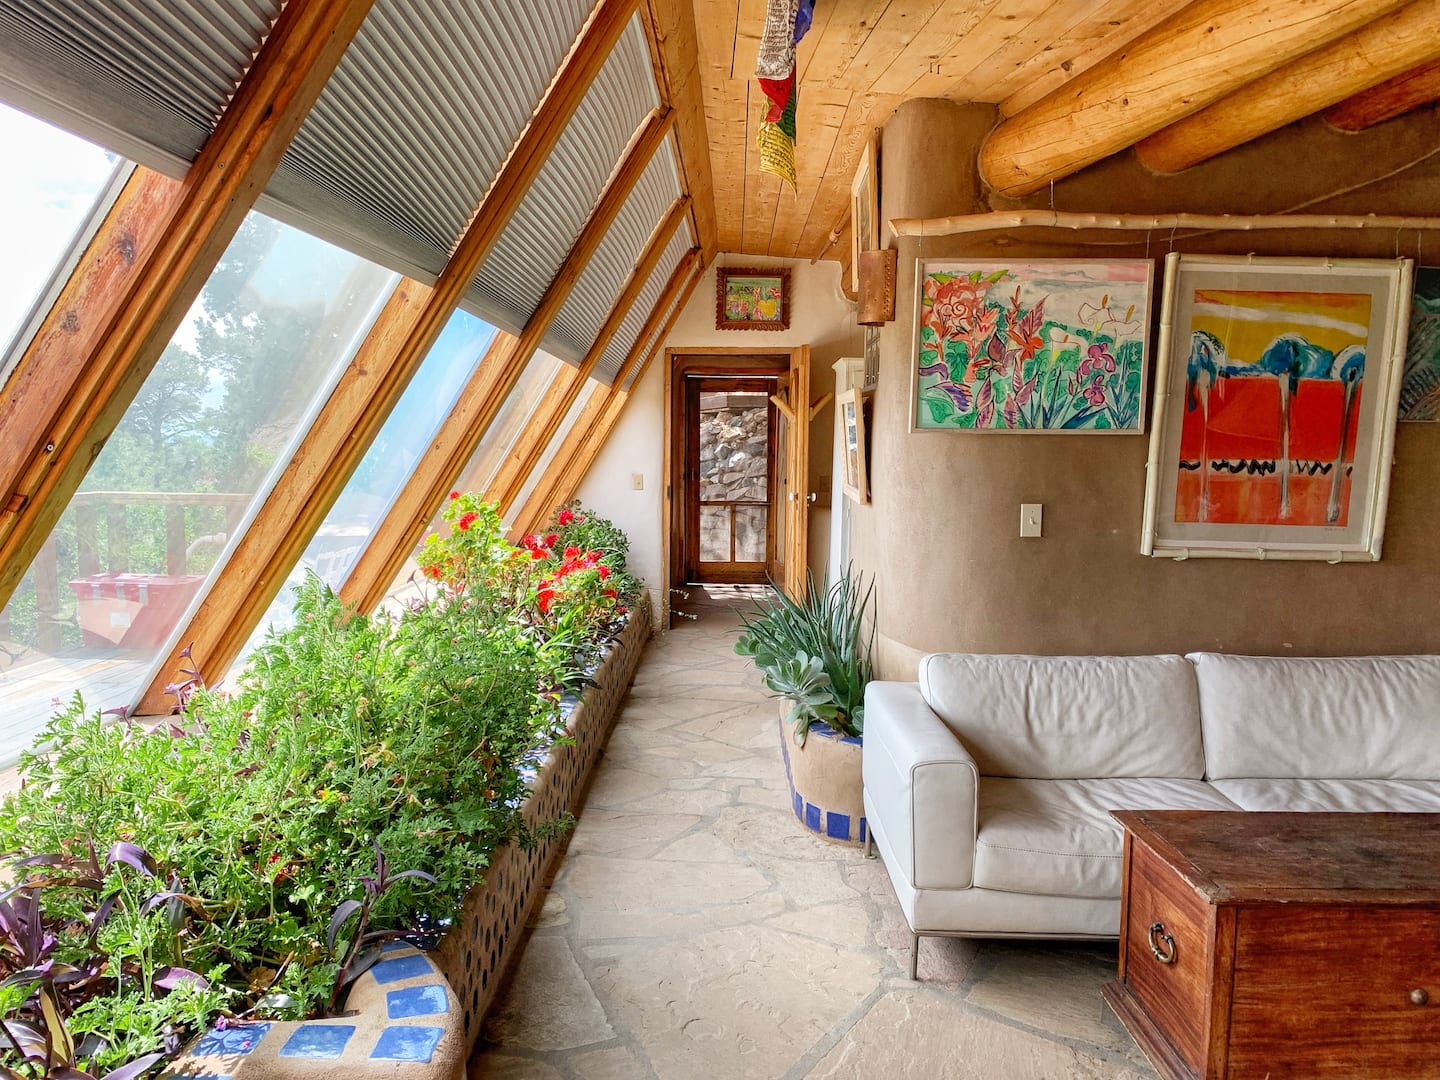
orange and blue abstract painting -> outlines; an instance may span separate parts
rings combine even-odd
[[[1346,526],[1361,397],[1364,392],[1372,296],[1367,293],[1279,291],[1198,288],[1192,297],[1174,521],[1261,525]]]

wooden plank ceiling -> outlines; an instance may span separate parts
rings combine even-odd
[[[813,26],[796,53],[800,88],[796,157],[799,189],[793,193],[776,177],[759,171],[754,139],[765,106],[753,77],[766,0],[693,0],[703,98],[709,136],[719,250],[769,256],[849,258],[834,240],[848,225],[849,186],[865,143],[903,100],[921,96],[997,104],[1001,118],[1013,118],[1095,67],[1097,77],[1125,63],[1122,54],[1138,39],[1153,48],[1169,26],[1210,19],[1262,40],[1289,20],[1288,33],[1308,33],[1319,49],[1342,7],[1351,32],[1357,22],[1377,21],[1402,6],[1392,1],[1305,4],[1296,0],[817,0]],[[1254,69],[1240,72],[1228,86],[1222,57],[1210,78],[1224,94],[1257,77]],[[1410,9],[1432,8],[1431,0],[1415,0]],[[943,153],[937,153],[936,168],[948,167]],[[1201,60],[1203,41],[1188,60]],[[1378,73],[1371,86],[1393,76]]]

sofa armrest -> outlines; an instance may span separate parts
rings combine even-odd
[[[978,770],[975,761],[957,737],[926,704],[916,683],[872,682],[867,686],[862,771],[872,820],[879,816],[879,829],[900,871],[915,888],[962,889],[972,887],[977,823]]]

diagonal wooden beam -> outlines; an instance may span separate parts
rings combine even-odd
[[[513,540],[544,525],[553,509],[571,498],[610,433],[631,391],[622,389],[627,381],[637,386],[652,359],[663,346],[701,277],[705,266],[702,250],[695,248],[682,260],[665,287],[612,386],[591,399],[514,519],[510,535]]]
[[[1440,58],[1355,94],[1324,111],[1323,119],[1335,129],[1347,132],[1358,132],[1440,99]]]
[[[650,116],[637,133],[520,337],[500,336],[467,385],[427,453],[420,459],[394,505],[376,530],[340,591],[343,600],[359,610],[370,611],[380,603],[429,525],[448,490],[479,447],[506,400],[568,298],[585,267],[673,126],[675,114],[666,108]]]
[[[283,155],[371,6],[371,0],[292,0],[285,7],[197,159],[179,183],[137,168],[6,384],[0,419],[0,608],[8,598],[183,319]]]
[[[1420,0],[1375,21],[1340,40],[1310,52],[1140,141],[1135,147],[1136,156],[1148,169],[1167,174],[1177,173],[1412,69],[1416,64],[1440,58],[1440,0]]]
[[[695,6],[692,0],[647,0],[641,12],[651,44],[657,82],[662,98],[678,115],[677,129],[683,187],[692,198],[691,209],[695,235],[708,263],[718,250],[718,230],[715,203],[710,142],[708,136],[697,40]]]
[[[1004,196],[1023,196],[1131,145],[1293,59],[1351,33],[1405,4],[1403,0],[1197,0],[1168,20],[1130,42],[1103,61],[1000,124],[985,141],[980,152],[980,173],[989,185]]]
[[[480,265],[507,225],[632,16],[639,0],[600,0],[477,210],[433,288],[405,281],[391,298],[239,542],[224,573],[217,579],[181,636],[208,671],[228,669],[327,514],[467,290]],[[178,650],[169,657],[142,700],[141,713],[162,712],[167,706],[163,689],[179,666]]]
[[[620,329],[637,297],[650,279],[674,234],[687,219],[691,200],[685,195],[676,200],[652,232],[639,258],[620,288],[594,341],[571,379],[557,381],[550,387],[488,487],[485,495],[486,501],[499,501],[502,514],[513,506],[538,457],[573,404],[604,353]]]

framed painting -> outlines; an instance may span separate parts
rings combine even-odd
[[[1380,554],[1410,298],[1411,261],[1184,256],[1167,257],[1141,552],[1158,557],[1223,557],[1374,561]]]
[[[1414,272],[1414,284],[1405,360],[1399,399],[1399,421],[1440,421],[1440,267],[1417,267]]]
[[[720,266],[717,270],[716,328],[720,330],[788,330],[790,319],[789,268],[761,269],[745,269]]]
[[[949,262],[920,260],[916,270],[915,367],[910,415],[911,431],[1032,432],[1138,434],[1143,430],[1153,265],[1149,260],[1040,260]]]
[[[860,285],[859,256],[862,251],[878,250],[880,243],[877,166],[878,160],[876,139],[872,137],[865,143],[851,186],[851,253],[850,266],[851,288],[858,293]]]
[[[840,393],[837,398],[837,421],[840,426],[843,467],[842,485],[845,494],[858,503],[868,503],[867,437],[865,419],[865,395],[858,387]]]

